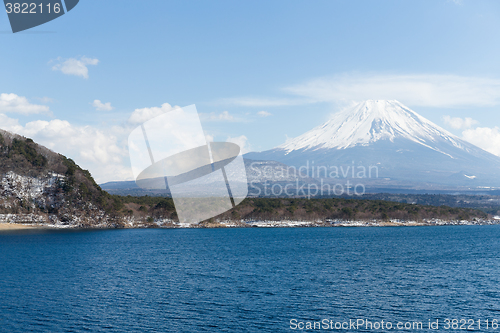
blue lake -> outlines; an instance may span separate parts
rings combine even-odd
[[[476,321],[500,320],[500,226],[458,226],[440,227],[217,229],[169,229],[78,231],[29,231],[0,233],[0,332],[276,332],[299,331],[299,325],[324,320],[341,323],[359,319],[374,322],[423,322],[422,332],[427,332],[428,321],[439,321],[439,331],[444,331],[445,319],[474,320],[475,330],[479,331]],[[369,332],[386,330],[363,327],[341,331]]]

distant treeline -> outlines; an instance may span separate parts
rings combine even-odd
[[[350,220],[369,220],[374,219],[384,221],[395,219],[407,221],[420,221],[424,219],[436,218],[446,220],[465,220],[484,219],[489,218],[487,214],[476,209],[401,203],[392,201],[337,198],[314,199],[292,198],[246,198],[243,202],[231,210],[214,218],[224,220],[302,220],[309,221],[333,219]],[[177,219],[172,198],[143,196],[139,197],[112,195],[118,214],[133,215],[137,217],[165,217]]]
[[[399,194],[378,193],[374,194],[364,194],[360,199],[375,200],[394,201],[402,203],[407,203],[423,205],[456,207],[477,209],[492,215],[500,215],[500,196],[494,195],[468,195],[460,194],[456,195],[446,194]]]

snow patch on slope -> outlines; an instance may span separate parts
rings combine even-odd
[[[3,204],[6,208],[10,206],[10,201],[5,199],[12,198],[20,200],[28,204],[34,209],[36,204],[41,207],[46,207],[49,202],[48,201],[47,192],[56,190],[57,183],[64,180],[65,176],[60,174],[50,173],[43,177],[32,177],[19,175],[10,170],[0,180],[0,193],[3,199]]]

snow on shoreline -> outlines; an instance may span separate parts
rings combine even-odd
[[[197,224],[180,223],[169,219],[158,219],[151,223],[138,219],[129,218],[124,227],[128,229],[137,228],[224,228],[247,228],[251,227],[266,228],[283,228],[306,227],[379,227],[398,226],[402,227],[415,226],[421,226],[482,225],[499,225],[500,221],[496,220],[477,220],[473,221],[465,220],[454,220],[450,221],[438,219],[428,219],[420,221],[410,221],[392,220],[388,221],[368,220],[355,220],[349,221],[345,220],[307,221],[283,220],[240,220],[236,221],[228,220]],[[0,223],[16,224],[24,226],[28,226],[52,229],[88,229],[72,225],[57,223],[50,223],[46,217],[32,214],[0,214]],[[115,229],[106,224],[92,225],[91,229]]]

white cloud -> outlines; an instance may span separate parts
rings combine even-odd
[[[213,113],[201,113],[199,114],[201,119],[207,121],[239,121],[242,119],[238,119],[232,115],[227,111],[224,111],[220,113],[211,112]]]
[[[56,70],[60,71],[65,74],[70,75],[80,76],[88,80],[88,65],[98,65],[99,60],[95,58],[88,58],[84,56],[79,59],[73,58],[65,59],[59,58],[56,60],[58,63],[52,67],[52,70]]]
[[[445,123],[449,126],[454,129],[465,129],[469,128],[478,123],[479,122],[469,117],[463,118],[464,119],[457,117],[451,117],[447,115],[442,117]]]
[[[162,107],[157,107],[145,108],[135,109],[127,121],[132,124],[141,124],[148,120],[160,115],[166,112],[179,108],[179,106],[172,107],[169,103],[165,103],[160,106]]]
[[[0,112],[11,113],[17,113],[25,115],[32,114],[51,114],[48,106],[29,103],[26,97],[20,96],[13,93],[8,94],[3,92],[0,96]]]
[[[91,103],[93,107],[94,107],[99,111],[110,111],[115,107],[112,107],[110,102],[104,103],[103,103],[99,100],[96,99]]]
[[[252,107],[270,107],[287,106],[307,104],[313,102],[313,100],[305,99],[293,99],[265,98],[243,97],[238,97],[234,98],[229,98],[221,99],[217,102],[223,104],[239,106]]]
[[[234,117],[231,115],[230,115],[228,111],[224,111],[220,114],[219,114],[217,118],[221,120],[230,120],[228,121],[234,120]]]
[[[54,102],[54,99],[47,97],[43,97],[41,98],[37,98],[43,103],[50,103]]]
[[[209,119],[212,120],[223,120],[230,121],[234,120],[234,117],[231,115],[230,115],[228,111],[223,111],[223,112],[219,114],[211,113]]]
[[[257,114],[262,117],[267,117],[273,115],[269,112],[265,111],[259,111]]]
[[[386,99],[391,100],[395,99],[409,106],[444,107],[473,106],[492,106],[500,104],[500,80],[496,79],[453,75],[423,74],[346,74],[330,77],[313,79],[303,83],[282,88],[283,91],[296,96],[292,98],[269,98],[247,97],[227,98],[219,100],[218,103],[250,107],[269,107],[302,105],[321,102],[342,103],[372,99]]]
[[[226,141],[229,142],[231,142],[237,144],[240,148],[242,154],[244,154],[250,151],[251,151],[251,146],[248,142],[248,138],[244,135],[240,135],[242,136],[234,137],[228,137]]]
[[[500,156],[500,131],[499,127],[490,128],[486,127],[478,127],[474,129],[468,129],[462,132],[462,137],[463,139],[491,153],[495,155]]]
[[[334,102],[354,100],[358,101],[370,99],[395,99],[407,105],[416,106],[441,107],[474,106],[491,106],[500,104],[500,80],[496,79],[451,75],[419,74],[417,75],[342,75],[329,78],[320,78],[311,80],[305,83],[285,88],[284,91],[300,96],[305,97],[316,102]]]
[[[13,119],[2,113],[0,113],[0,122],[1,126],[0,128],[14,132],[18,132],[18,130],[22,128],[22,127],[17,119]]]
[[[55,119],[50,121],[38,120],[29,122],[22,126],[17,119],[10,118],[4,114],[0,114],[0,120],[3,129],[31,138],[36,142],[41,144],[58,153],[60,153],[73,159],[83,168],[89,170],[98,183],[103,181],[131,179],[132,175],[128,162],[128,155],[126,147],[126,141],[119,138],[124,136],[128,133],[124,128],[118,127],[111,128],[105,131],[89,126],[76,126],[65,120]]]

